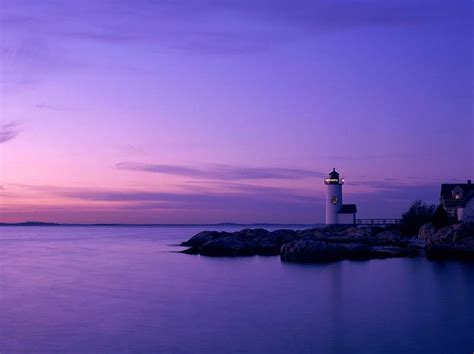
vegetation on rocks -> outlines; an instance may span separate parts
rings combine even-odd
[[[400,228],[402,236],[417,237],[420,227],[425,224],[432,221],[436,205],[429,205],[424,202],[420,200],[417,200],[412,203],[408,211],[402,214],[401,224]]]

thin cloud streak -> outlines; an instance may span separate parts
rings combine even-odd
[[[214,203],[225,206],[230,206],[234,207],[236,202],[244,203],[248,203],[265,200],[278,200],[292,203],[311,202],[320,199],[314,196],[299,194],[295,191],[283,188],[277,188],[243,185],[234,185],[233,189],[228,191],[219,192],[204,190],[197,192],[188,192],[180,193],[176,192],[144,191],[117,191],[95,190],[59,190],[51,189],[53,194],[64,197],[89,201],[112,202],[148,202],[177,204],[182,203],[196,207],[200,207]]]
[[[317,178],[325,176],[325,173],[311,170],[286,168],[264,167],[247,167],[233,166],[222,164],[212,164],[202,168],[198,168],[187,166],[160,164],[151,164],[136,162],[121,162],[115,165],[118,169],[134,171],[138,171],[174,175],[199,179],[230,180],[255,180],[278,179],[296,179]]]
[[[0,127],[0,143],[4,143],[13,139],[19,134],[18,125],[17,123],[11,122],[12,123],[1,124]]]

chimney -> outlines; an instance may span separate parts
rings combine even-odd
[[[467,184],[469,184],[469,185],[473,182],[470,180],[471,179],[467,180]]]

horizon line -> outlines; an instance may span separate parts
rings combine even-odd
[[[60,223],[52,222],[30,221],[26,221],[22,222],[0,222],[0,226],[166,226],[170,227],[175,226],[245,226],[268,225],[282,226],[287,225],[295,225],[308,226],[323,225],[323,223],[270,223],[266,222],[248,223],[223,222],[219,223]]]

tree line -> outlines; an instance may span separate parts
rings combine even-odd
[[[437,228],[448,226],[450,222],[446,210],[441,204],[437,206],[434,204],[428,204],[420,200],[415,200],[407,211],[402,214],[402,218],[400,226],[400,231],[403,236],[416,236],[420,228],[423,224],[431,222]]]

